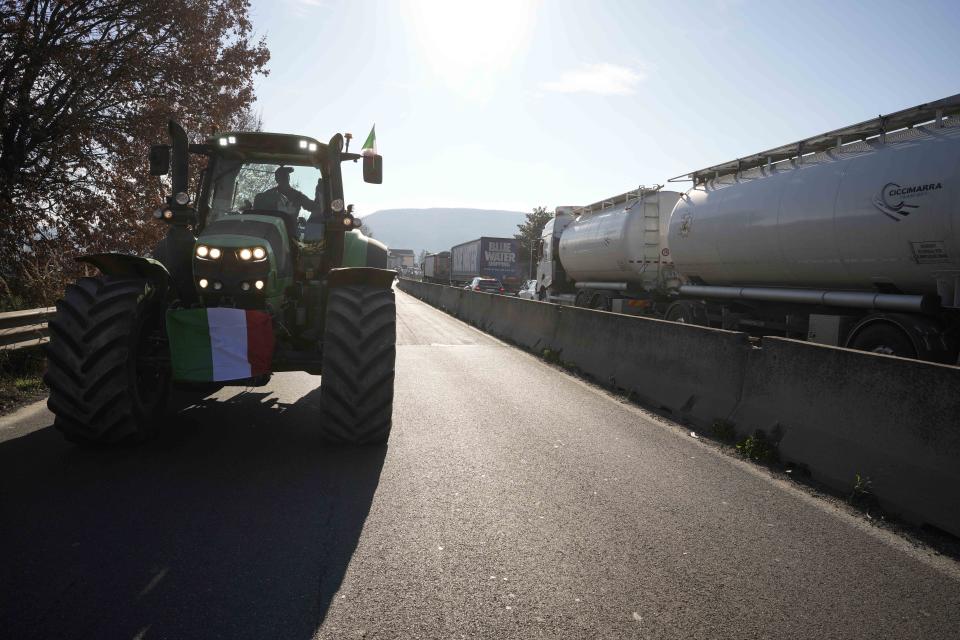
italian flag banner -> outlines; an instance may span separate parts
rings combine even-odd
[[[174,381],[229,381],[270,373],[274,348],[274,337],[271,316],[265,311],[223,308],[168,310],[166,318]]]

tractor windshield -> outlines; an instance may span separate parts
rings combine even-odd
[[[207,220],[207,224],[223,217],[261,211],[277,211],[287,214],[293,218],[307,218],[313,213],[322,213],[322,186],[320,169],[310,166],[293,166],[271,163],[263,163],[221,159],[214,165]]]

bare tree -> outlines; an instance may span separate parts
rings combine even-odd
[[[166,120],[173,116],[201,138],[216,130],[256,126],[260,120],[252,112],[254,76],[264,74],[269,55],[263,40],[253,41],[247,0],[167,0],[159,3],[136,0],[88,0],[80,3],[51,0],[0,0],[0,273],[13,291],[27,301],[49,302],[23,279],[38,265],[45,265],[66,277],[72,276],[72,257],[81,252],[112,250],[142,252],[153,246],[163,229],[149,221],[149,212],[161,202],[162,182],[147,175],[146,158],[149,144],[163,140]]]

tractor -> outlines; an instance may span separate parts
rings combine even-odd
[[[318,435],[326,442],[353,445],[376,444],[387,441],[391,427],[395,361],[396,308],[392,286],[396,273],[387,269],[387,247],[362,233],[352,205],[345,205],[340,163],[362,161],[364,182],[382,183],[382,157],[374,153],[350,153],[350,135],[335,134],[326,145],[306,136],[239,131],[216,134],[201,144],[192,144],[180,124],[169,121],[169,144],[150,147],[150,174],[169,177],[172,193],[152,215],[169,230],[149,257],[116,253],[91,254],[77,258],[100,272],[69,284],[49,325],[47,385],[56,427],[70,442],[108,444],[144,440],[154,435],[164,422],[164,409],[172,388],[209,392],[225,386],[263,386],[274,372],[299,371],[321,375]],[[205,155],[207,163],[190,194],[189,154]]]

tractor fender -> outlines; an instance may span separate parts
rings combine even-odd
[[[397,274],[395,270],[384,269],[369,267],[348,267],[331,269],[327,279],[327,286],[331,289],[344,286],[361,285],[366,285],[384,289],[390,289]]]
[[[111,253],[98,253],[78,257],[77,261],[93,265],[105,275],[144,278],[152,283],[160,300],[164,300],[169,292],[175,289],[170,273],[162,263],[154,259],[129,254]]]

